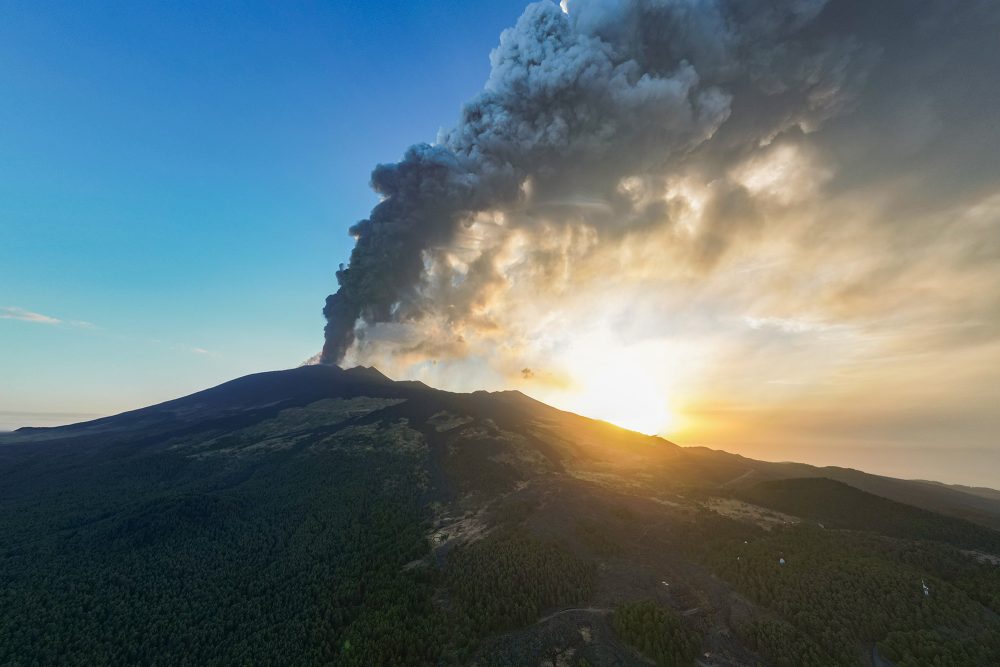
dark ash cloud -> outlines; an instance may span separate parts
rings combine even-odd
[[[324,362],[338,363],[355,342],[372,350],[374,328],[382,324],[420,324],[432,313],[487,329],[497,326],[482,311],[505,281],[497,268],[505,236],[522,229],[533,240],[520,261],[541,285],[571,281],[567,248],[552,240],[565,235],[569,243],[607,244],[648,229],[669,229],[690,212],[693,199],[663,196],[664,180],[694,177],[703,191],[698,226],[677,240],[683,260],[703,275],[716,270],[734,244],[775,232],[776,220],[817,205],[818,199],[792,203],[733,175],[783,143],[806,152],[831,175],[821,183],[797,183],[799,191],[823,188],[827,197],[871,198],[868,212],[882,206],[878,221],[844,220],[844,236],[855,226],[866,234],[880,233],[899,250],[890,260],[859,272],[859,282],[904,280],[911,254],[939,234],[936,225],[907,223],[986,194],[996,181],[998,84],[995,69],[1000,60],[1000,7],[985,0],[781,0],[570,0],[566,14],[553,2],[532,3],[491,54],[491,72],[482,92],[464,106],[458,122],[432,145],[413,145],[400,162],[375,168],[371,185],[383,198],[368,218],[350,228],[357,241],[348,265],[337,272],[339,290],[327,298]],[[994,260],[996,243],[977,243],[962,250],[968,262]],[[459,272],[431,271],[465,246],[471,259]],[[497,216],[495,237],[467,239],[489,214]],[[837,229],[811,229],[803,222],[800,237],[818,238],[839,233]]]
[[[728,123],[733,127],[723,133],[727,150],[754,145],[793,125],[813,129],[848,103],[851,88],[863,79],[864,49],[844,30],[827,31],[817,22],[825,3],[800,0],[784,3],[734,1],[694,3],[679,0],[670,2],[573,2],[568,15],[552,2],[530,4],[514,27],[504,32],[491,57],[492,70],[483,92],[464,107],[459,123],[434,145],[414,145],[398,163],[376,167],[371,185],[383,198],[368,218],[350,228],[357,241],[348,265],[337,272],[339,291],[327,298],[325,362],[338,362],[355,339],[355,327],[421,317],[418,290],[424,270],[424,252],[451,243],[460,227],[477,213],[540,202],[575,192],[609,193],[622,177],[660,169],[709,141]]]

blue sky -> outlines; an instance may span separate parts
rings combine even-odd
[[[0,329],[0,428],[52,421],[53,416],[27,413],[108,413],[174,397],[246,373],[296,365],[322,346],[322,299],[335,288],[334,270],[350,253],[347,226],[366,215],[375,199],[366,184],[375,163],[396,160],[410,143],[433,140],[439,128],[454,123],[461,103],[481,88],[499,32],[518,18],[523,2],[147,3],[17,3],[0,5],[0,225],[0,309]],[[57,320],[28,322],[26,311]]]

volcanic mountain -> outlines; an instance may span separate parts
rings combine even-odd
[[[558,410],[516,392],[452,393],[389,379],[373,368],[307,367],[248,376],[177,400],[86,423],[0,435],[0,664],[284,664],[669,665],[1000,664],[1000,496],[986,491],[870,475],[855,470],[757,461],[719,451],[686,447]]]

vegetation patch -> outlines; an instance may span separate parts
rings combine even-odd
[[[738,627],[739,634],[753,648],[778,667],[827,667],[838,663],[817,644],[790,623],[775,619],[763,619],[744,624]]]
[[[700,638],[695,632],[687,628],[678,614],[651,601],[641,601],[621,605],[613,612],[612,625],[616,634],[620,640],[654,661],[659,667],[678,667],[691,665],[698,652],[700,645]]]
[[[204,440],[196,439],[185,440],[173,446],[198,450],[194,457],[201,458],[216,456],[250,455],[261,454],[271,451],[291,448],[303,441],[312,438],[317,430],[330,428],[387,407],[401,403],[404,399],[389,399],[365,397],[347,399],[337,398],[319,400],[304,407],[284,409],[274,417],[248,427],[232,431],[220,436]]]
[[[471,544],[459,547],[450,553],[446,571],[446,580],[451,593],[477,632],[486,633],[512,629],[532,623],[539,618],[543,610],[559,606],[586,603],[593,594],[596,572],[592,564],[575,556],[558,544],[541,541],[519,532],[503,531]]]
[[[711,497],[705,501],[705,506],[711,510],[730,518],[749,522],[767,530],[780,526],[798,523],[800,519],[794,516],[735,499]]]
[[[596,555],[606,558],[618,555],[621,551],[621,547],[619,543],[609,535],[607,528],[589,520],[578,522],[576,526],[576,536]]]
[[[437,432],[446,432],[460,427],[472,422],[474,418],[463,415],[457,415],[447,411],[439,411],[426,420],[427,422],[434,427]]]
[[[796,655],[799,633],[812,638],[830,659],[818,658],[813,650],[802,656],[826,664],[857,665],[859,648],[884,640],[890,650],[906,637],[964,639],[966,646],[958,653],[959,642],[938,641],[935,650],[962,664],[1000,664],[1000,620],[982,607],[989,607],[995,612],[999,601],[1000,579],[989,566],[976,563],[956,550],[928,543],[895,540],[864,533],[828,530],[804,524],[751,536],[742,533],[725,537],[724,525],[713,526],[714,537],[698,545],[704,559],[713,570],[754,601],[778,614],[798,631],[766,624],[749,632],[755,646],[767,656]],[[971,650],[977,660],[962,663]]]

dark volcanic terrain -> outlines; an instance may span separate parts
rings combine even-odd
[[[457,394],[388,379],[372,368],[308,367],[250,376],[160,405],[80,424],[0,435],[0,665],[73,664],[250,664],[703,665],[1000,664],[1000,494],[927,482],[897,480],[848,469],[762,462],[703,448],[685,448],[552,408],[516,392]]]

